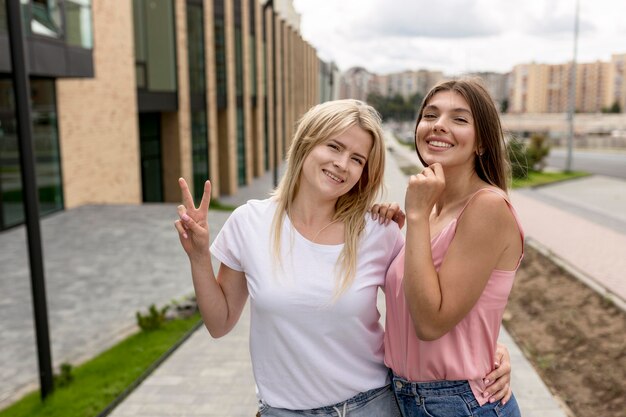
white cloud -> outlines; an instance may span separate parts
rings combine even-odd
[[[304,38],[314,46],[322,59],[335,61],[343,71],[352,66],[361,66],[378,73],[423,68],[443,71],[448,74],[484,70],[506,72],[517,64],[531,62],[560,63],[570,61],[573,55],[575,0],[438,0],[426,2],[421,0],[294,0],[294,5],[302,16],[302,31]],[[580,27],[578,45],[578,62],[609,61],[612,53],[626,53],[626,0],[580,0]]]

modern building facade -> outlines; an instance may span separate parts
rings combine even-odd
[[[329,81],[320,76],[320,62],[315,51],[299,34],[299,18],[290,1],[240,0],[32,0],[22,5],[29,28],[27,38],[39,194],[43,213],[86,204],[139,204],[143,202],[179,202],[178,177],[186,177],[196,196],[201,195],[205,178],[211,178],[213,197],[231,194],[277,165],[284,158],[297,119],[312,105],[320,101],[323,82]],[[5,0],[0,2],[0,230],[23,222],[20,172],[6,28]]]

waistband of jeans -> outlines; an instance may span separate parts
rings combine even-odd
[[[348,409],[355,406],[364,404],[376,398],[384,392],[388,392],[393,395],[389,384],[381,387],[372,389],[364,392],[361,392],[350,398],[342,402],[336,404],[309,410],[300,410],[312,414],[327,414],[334,413],[334,407],[341,409],[345,403]]]
[[[447,380],[439,381],[417,382],[409,381],[401,377],[394,375],[393,377],[392,386],[396,393],[410,395],[435,396],[441,396],[458,395],[466,393],[472,393],[468,380],[455,380],[451,381]]]

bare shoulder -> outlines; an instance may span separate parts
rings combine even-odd
[[[516,232],[517,228],[517,224],[505,197],[504,191],[498,189],[494,189],[495,192],[483,191],[475,195],[466,208],[459,223],[459,228],[467,230],[473,233],[476,232],[485,233],[489,235],[496,235],[500,234],[504,231]]]

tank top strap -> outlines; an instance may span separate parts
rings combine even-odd
[[[503,198],[507,203],[508,207],[512,207],[512,206],[506,195],[502,192],[494,189],[485,187],[480,189],[473,193],[465,204],[459,212],[456,218],[457,220],[458,221],[466,209],[476,196],[480,193],[484,191],[488,191],[496,194]],[[516,219],[517,221],[517,217],[515,215]]]
[[[480,193],[484,191],[488,191],[498,195],[503,198],[510,210],[514,218],[518,228],[522,242],[522,253],[520,257],[516,266],[516,270],[519,267],[524,256],[524,232],[521,226],[519,218],[515,209],[511,203],[507,195],[503,191],[485,187],[478,190],[473,194],[470,197],[457,216],[456,219],[457,224],[461,217],[464,212],[473,199]]]

